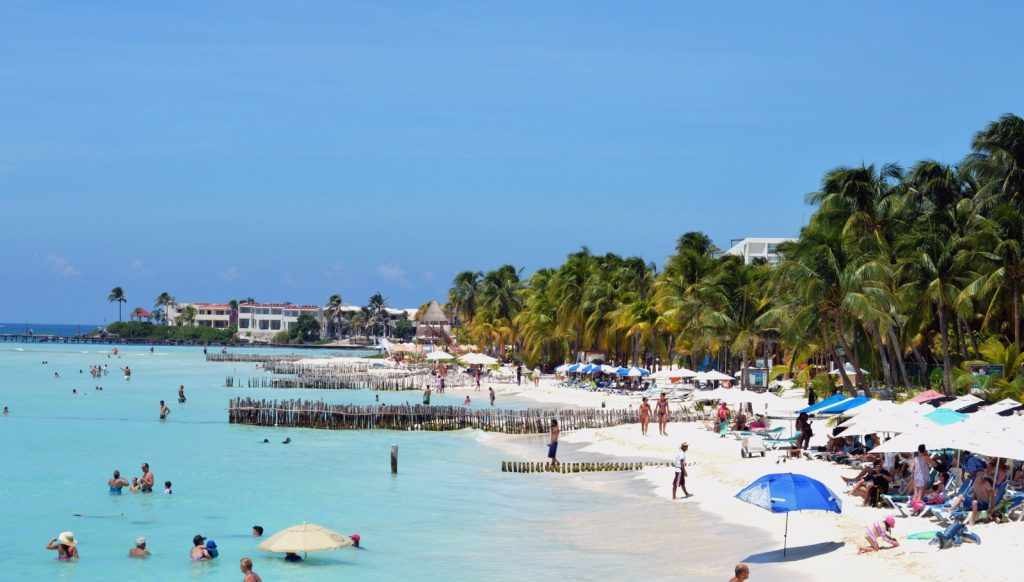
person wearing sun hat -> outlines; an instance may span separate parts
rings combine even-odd
[[[145,537],[140,536],[135,541],[135,545],[129,552],[129,557],[138,558],[146,558],[151,555],[147,547],[147,542]]]
[[[892,530],[895,526],[895,517],[889,514],[883,521],[870,524],[866,529],[866,538],[869,543],[869,547],[861,547],[858,553],[866,553],[876,551],[883,549],[879,544],[879,537],[890,544],[884,549],[891,549],[899,546],[899,541],[891,534]]]
[[[73,533],[69,531],[65,531],[60,533],[57,537],[53,539],[47,544],[46,549],[50,550],[54,550],[58,552],[57,559],[60,561],[67,561],[79,559],[79,554],[77,548],[77,541]]]

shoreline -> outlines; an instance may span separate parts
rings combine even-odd
[[[878,578],[912,581],[949,579],[1001,582],[1017,578],[1005,565],[1007,557],[1024,549],[1024,539],[1017,535],[1021,524],[980,524],[970,528],[982,537],[982,545],[966,544],[943,551],[923,541],[906,540],[907,534],[942,529],[929,520],[917,517],[897,518],[896,535],[901,544],[899,548],[858,556],[858,546],[865,545],[864,530],[869,523],[883,519],[896,510],[864,507],[860,499],[846,494],[846,485],[841,476],[854,476],[855,470],[826,462],[785,458],[771,451],[763,458],[741,459],[739,441],[706,431],[699,422],[669,423],[667,436],[657,436],[656,423],[647,437],[641,436],[638,424],[564,432],[560,442],[570,446],[573,455],[584,455],[586,459],[670,460],[683,440],[690,443],[687,485],[694,496],[685,500],[671,501],[672,468],[652,467],[622,476],[625,481],[644,484],[643,493],[664,503],[698,511],[718,522],[773,541],[774,547],[757,554],[738,556],[736,561],[749,562],[755,579],[783,579],[811,575],[813,579],[846,579]],[[784,561],[781,556],[784,539],[785,516],[772,514],[733,498],[736,492],[762,475],[776,472],[802,473],[824,482],[843,502],[843,513],[801,512],[790,514],[787,556]],[[510,385],[495,385],[496,394],[505,394],[547,405],[591,406],[605,399],[609,407],[627,407],[637,401],[629,397],[556,388],[550,381],[539,388]],[[502,436],[487,436],[480,441],[514,451]],[[536,457],[544,455],[539,448],[546,437],[534,436]],[[525,444],[526,437],[514,439]]]

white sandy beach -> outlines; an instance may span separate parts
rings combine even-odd
[[[880,577],[893,580],[983,580],[990,582],[1020,579],[1006,561],[1024,548],[1024,524],[981,524],[971,528],[982,537],[982,545],[965,544],[945,551],[922,541],[905,540],[906,534],[940,529],[933,522],[922,518],[897,518],[896,532],[902,546],[896,549],[858,556],[858,547],[865,544],[864,531],[866,524],[883,519],[891,511],[862,507],[861,500],[845,494],[846,486],[840,475],[852,476],[853,470],[823,461],[789,460],[783,463],[780,455],[770,452],[765,458],[741,459],[739,442],[704,430],[698,423],[673,423],[668,426],[669,437],[657,436],[656,424],[644,438],[637,425],[563,433],[562,441],[580,445],[583,452],[623,458],[663,458],[670,461],[682,441],[690,443],[688,486],[693,498],[671,502],[672,468],[648,468],[634,478],[654,484],[654,494],[684,510],[690,504],[728,523],[753,527],[772,535],[782,548],[785,516],[772,514],[733,498],[736,492],[762,475],[775,472],[802,473],[822,481],[842,497],[843,513],[800,512],[790,516],[789,547],[793,549],[782,563],[780,552],[765,556],[736,556],[737,561],[750,558],[754,572],[772,573],[797,572],[824,580],[865,580]],[[610,409],[636,405],[636,398],[557,388],[554,381],[545,378],[540,387],[493,384],[499,400],[503,394],[548,405],[599,406],[603,400]],[[472,387],[457,392],[473,392]],[[806,556],[808,545],[813,555]]]

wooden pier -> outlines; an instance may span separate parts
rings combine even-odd
[[[411,375],[407,373],[383,374],[351,373],[331,376],[302,376],[284,377],[262,376],[242,378],[230,376],[226,377],[224,386],[230,388],[326,389],[340,390],[347,389],[367,389],[381,391],[397,391],[422,390],[426,384],[433,387],[433,377],[427,374]]]
[[[510,434],[544,434],[549,431],[552,418],[557,420],[562,431],[592,428],[601,428],[639,422],[638,410],[608,409],[527,409],[519,410],[497,409],[475,409],[453,406],[405,405],[383,405],[369,406],[330,404],[320,401],[296,400],[266,400],[247,398],[234,398],[229,401],[228,416],[230,423],[263,426],[310,428],[337,430],[369,430],[378,429],[416,431],[442,431],[472,429]],[[683,414],[672,412],[672,421],[682,420]]]

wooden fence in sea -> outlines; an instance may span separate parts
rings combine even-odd
[[[232,388],[278,388],[283,389],[294,388],[317,389],[366,389],[384,391],[422,390],[425,385],[435,386],[433,376],[425,374],[396,373],[392,374],[348,373],[331,375],[305,375],[281,377],[266,376],[244,377],[226,376],[224,387]]]
[[[638,411],[631,409],[474,409],[456,406],[405,405],[363,405],[330,404],[320,401],[298,400],[272,400],[245,398],[234,398],[229,401],[228,415],[230,423],[261,426],[312,428],[336,430],[371,430],[375,429],[433,431],[472,429],[510,434],[543,434],[549,432],[551,419],[557,419],[562,431],[591,428],[602,428],[638,422]],[[673,421],[684,419],[682,413],[672,412]]]
[[[296,354],[276,354],[278,355],[264,354],[228,352],[226,353],[206,353],[206,362],[256,362],[260,363],[277,362],[291,362],[300,360],[309,357]]]
[[[555,473],[568,474],[572,473],[636,471],[649,467],[669,467],[674,465],[669,462],[615,461],[563,462],[556,464],[543,461],[501,461],[501,472],[518,473]]]

